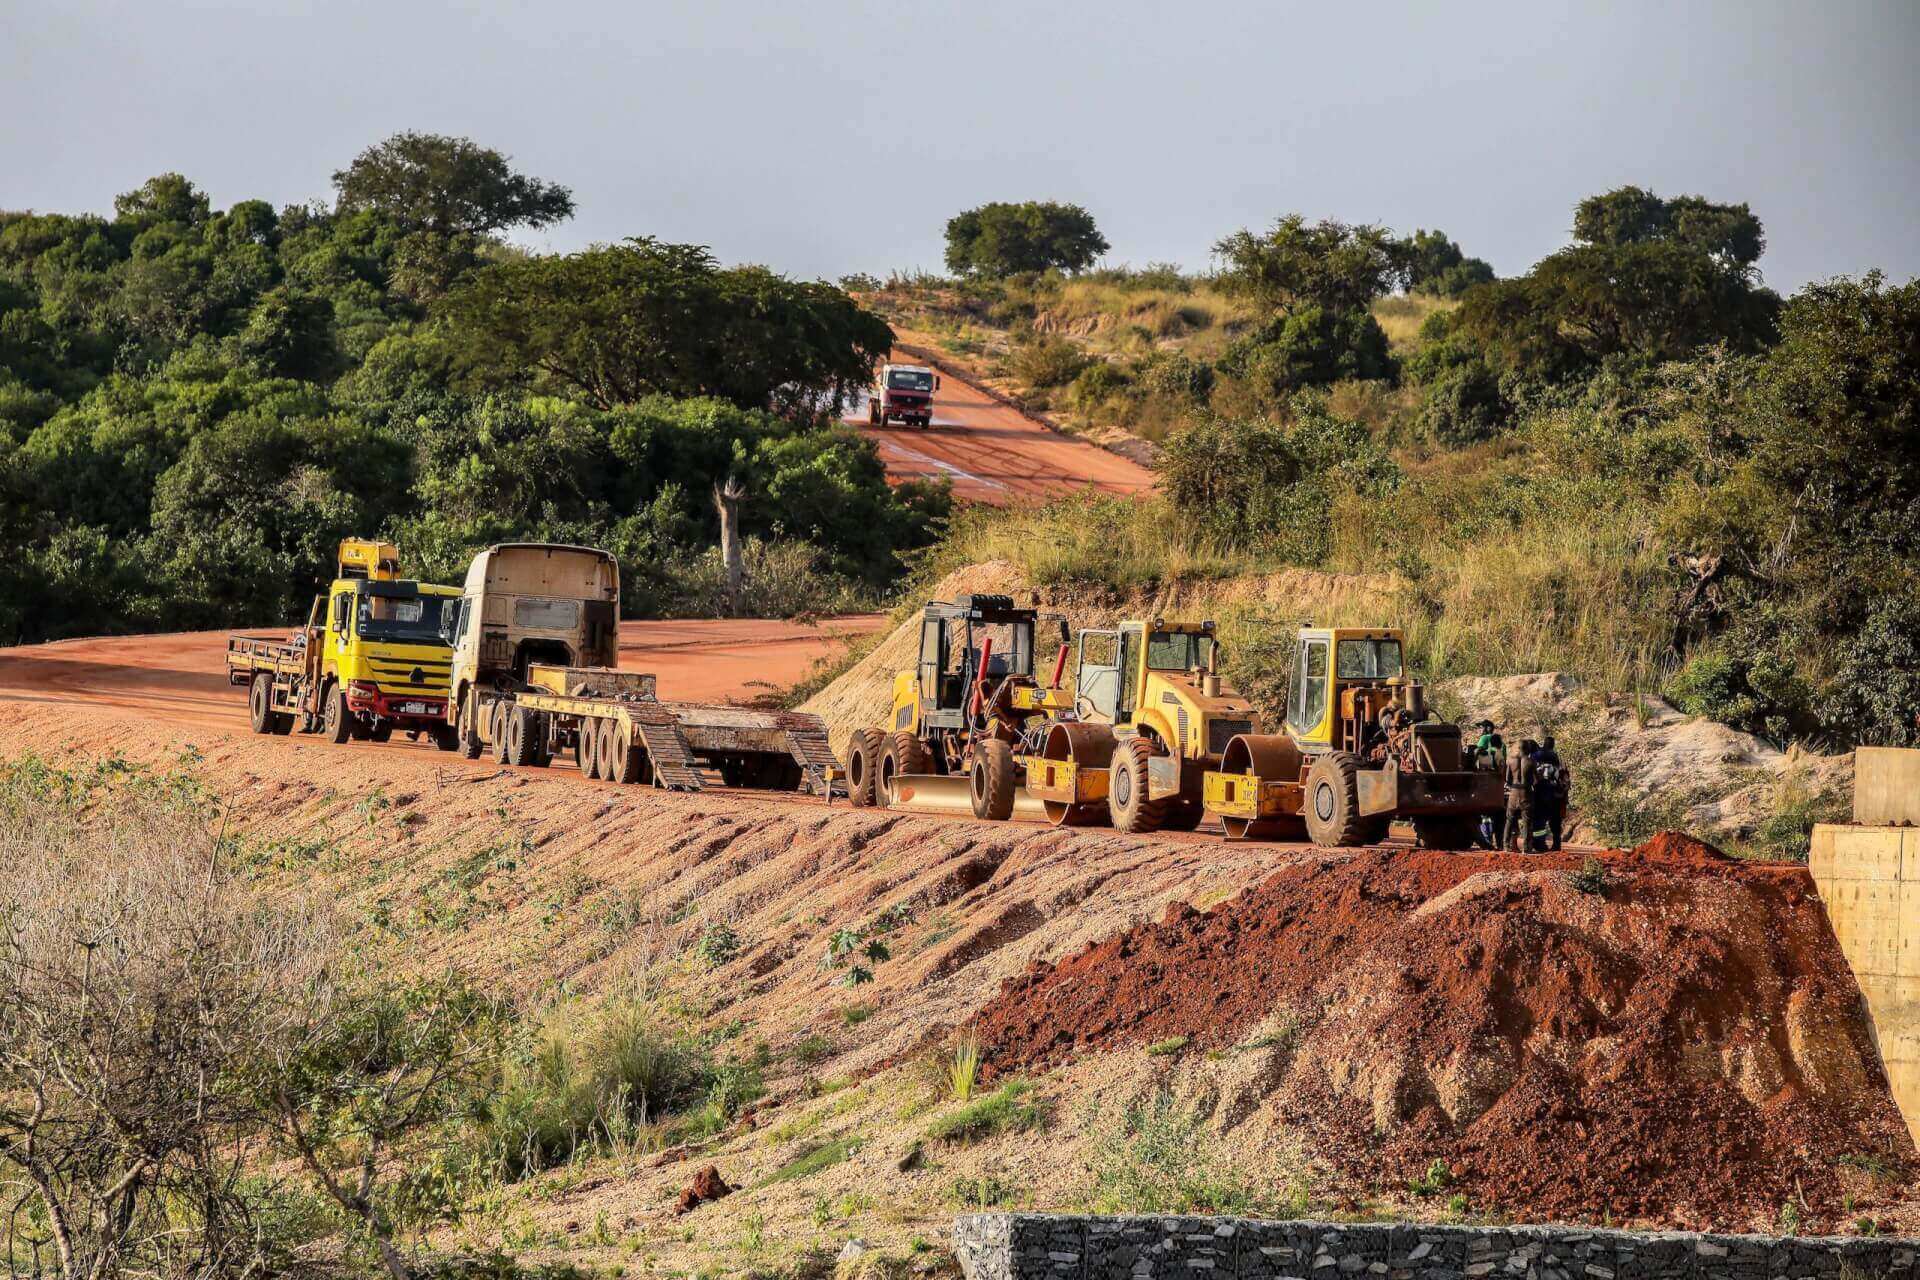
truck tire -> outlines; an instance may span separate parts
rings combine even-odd
[[[508,730],[508,715],[511,704],[503,699],[491,704],[488,720],[491,754],[496,763],[504,765],[508,763],[509,755]]]
[[[597,752],[598,740],[598,721],[590,718],[583,718],[578,723],[575,736],[575,762],[582,776],[591,779],[598,778]]]
[[[925,745],[910,731],[898,731],[890,736],[883,758],[878,785],[878,795],[883,805],[891,805],[896,799],[896,780],[899,776],[925,774],[932,771],[932,758]]]
[[[880,802],[877,786],[885,744],[885,734],[877,728],[855,730],[849,746],[848,769],[849,796],[852,807],[872,807]]]
[[[884,426],[884,415],[877,401],[869,399],[868,420],[870,426]]]
[[[971,802],[975,818],[1003,822],[1011,817],[1014,804],[1015,766],[1011,744],[997,739],[989,739],[982,743],[974,756],[969,774]]]
[[[649,762],[645,746],[641,743],[631,741],[631,730],[618,722],[610,722],[615,725],[614,737],[615,749],[611,769],[612,780],[623,785],[635,785],[649,780]]]
[[[458,750],[462,757],[469,760],[478,760],[485,746],[479,734],[479,704],[476,691],[470,689],[465,692],[457,714],[455,729]]]
[[[1355,847],[1368,843],[1383,834],[1384,823],[1378,818],[1364,818],[1358,813],[1357,776],[1361,762],[1349,752],[1329,752],[1316,759],[1308,771],[1303,808],[1309,839],[1316,845],[1324,847]]]
[[[249,720],[253,733],[265,735],[272,732],[271,687],[271,677],[264,673],[259,673],[254,676],[249,689]]]
[[[348,706],[344,689],[336,682],[327,686],[324,696],[323,733],[330,742],[345,743],[355,734],[355,717]]]
[[[538,712],[515,705],[508,713],[506,730],[507,748],[507,763],[522,767],[539,765],[539,747],[543,726]]]
[[[1167,801],[1150,799],[1148,762],[1155,753],[1150,739],[1137,735],[1117,744],[1109,765],[1109,810],[1114,829],[1129,834],[1149,833],[1161,828],[1165,815]]]
[[[384,743],[390,741],[393,733],[393,726],[391,722],[386,722],[370,727],[366,731],[366,736],[368,740],[378,743]]]
[[[427,737],[438,750],[445,752],[451,752],[461,748],[461,738],[453,725],[437,724],[430,727],[427,732]]]

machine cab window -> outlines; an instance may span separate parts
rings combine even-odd
[[[1213,669],[1215,650],[1215,639],[1210,635],[1182,632],[1155,631],[1148,635],[1146,650],[1146,665],[1150,670],[1172,672],[1204,671]]]
[[[1302,644],[1289,704],[1289,721],[1301,733],[1311,733],[1318,728],[1326,713],[1329,694],[1329,642],[1323,639],[1312,639]]]
[[[1398,677],[1404,674],[1400,641],[1393,639],[1343,639],[1338,643],[1337,664],[1337,677],[1342,680],[1384,680]]]
[[[934,376],[930,371],[914,369],[891,369],[887,376],[887,387],[892,390],[920,392],[931,392],[934,388]]]

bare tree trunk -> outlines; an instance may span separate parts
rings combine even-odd
[[[735,616],[740,608],[745,576],[744,556],[740,527],[740,505],[746,496],[745,489],[737,478],[730,476],[713,485],[713,498],[720,520],[720,543],[725,585],[725,611],[728,616]]]

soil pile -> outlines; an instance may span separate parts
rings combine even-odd
[[[1437,1159],[1475,1207],[1546,1217],[1601,1215],[1702,1226],[1777,1211],[1787,1200],[1838,1201],[1843,1157],[1909,1158],[1912,1151],[1859,1016],[1857,992],[1802,868],[1740,865],[1701,843],[1668,834],[1634,851],[1608,855],[1604,886],[1568,875],[1577,859],[1391,851],[1331,855],[1289,867],[1208,914],[1184,908],[1012,979],[976,1020],[997,1071],[1061,1062],[1077,1051],[1186,1036],[1194,1045],[1229,1050],[1209,1091],[1219,1124],[1304,1133],[1321,1156],[1356,1180],[1421,1178]]]

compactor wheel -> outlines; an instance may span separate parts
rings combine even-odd
[[[517,766],[532,766],[540,763],[540,745],[543,727],[538,712],[515,705],[509,712],[507,719],[507,734],[508,762]]]
[[[1166,801],[1149,799],[1148,762],[1155,753],[1151,742],[1143,736],[1135,736],[1117,744],[1109,766],[1109,807],[1112,824],[1117,830],[1132,834],[1149,833],[1160,828],[1165,817]]]
[[[471,760],[480,758],[484,746],[478,732],[479,716],[477,695],[471,688],[465,694],[458,712],[455,729],[459,753],[464,758]]]
[[[1110,730],[1102,726],[1079,723],[1056,723],[1047,730],[1042,753],[1048,759],[1073,761],[1080,770],[1110,768],[1112,758],[1117,748]],[[1044,808],[1049,822],[1056,826],[1078,827],[1095,825],[1108,817],[1110,807],[1097,802],[1072,804],[1045,799]]]
[[[337,682],[328,686],[325,693],[323,731],[327,739],[335,743],[346,743],[354,734],[354,717],[347,703],[345,691]]]
[[[897,800],[896,781],[899,776],[925,774],[932,771],[932,758],[925,745],[910,731],[898,731],[891,735],[884,754],[878,785],[879,795],[889,806]]]
[[[1008,742],[990,738],[983,743],[975,754],[969,771],[970,797],[975,818],[998,821],[1011,818],[1014,804],[1015,768],[1012,747]]]
[[[868,728],[854,731],[849,747],[848,774],[850,804],[855,807],[871,807],[881,802],[877,784],[886,743],[885,736],[879,728]]]
[[[618,781],[621,773],[621,753],[618,722],[610,717],[596,721],[596,744],[595,753],[598,776],[604,781]]]
[[[1309,837],[1314,844],[1326,847],[1355,847],[1369,843],[1384,834],[1384,823],[1376,818],[1364,818],[1358,813],[1357,776],[1360,765],[1358,758],[1348,752],[1331,752],[1316,758],[1308,773],[1303,809]]]
[[[575,742],[575,760],[581,774],[588,778],[598,778],[598,720],[584,719],[578,723]]]

